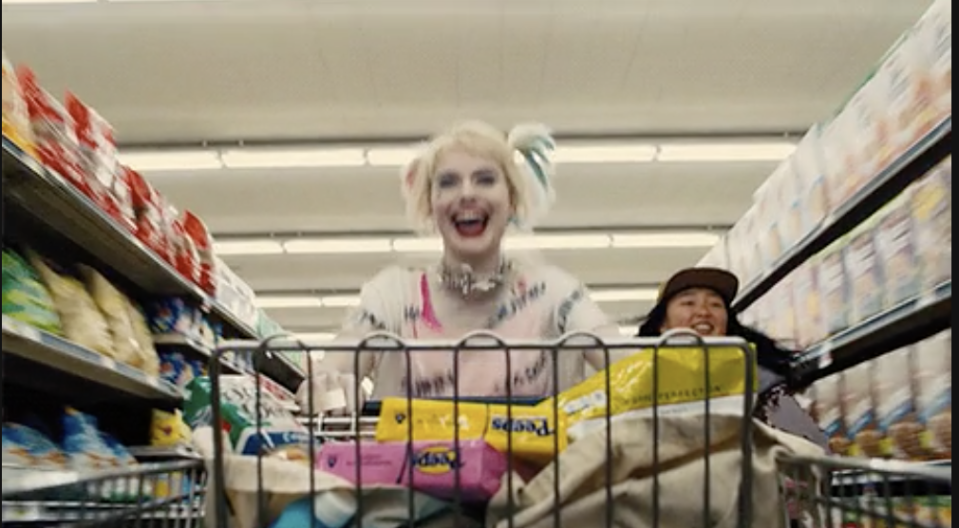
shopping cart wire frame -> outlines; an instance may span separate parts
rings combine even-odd
[[[700,349],[704,355],[704,387],[711,387],[709,350],[717,347],[742,350],[746,393],[743,398],[742,427],[739,435],[742,464],[738,502],[739,526],[751,527],[752,453],[752,422],[756,374],[753,348],[742,339],[732,337],[704,338],[691,331],[673,330],[658,338],[604,338],[589,332],[570,333],[554,340],[505,340],[488,331],[474,332],[457,341],[408,341],[387,332],[375,332],[360,340],[327,342],[320,345],[311,345],[289,335],[276,335],[260,342],[234,341],[224,343],[213,353],[210,364],[212,424],[221,424],[221,356],[228,352],[261,355],[290,352],[306,353],[306,379],[312,380],[315,373],[311,354],[319,352],[354,352],[354,382],[352,395],[357,406],[363,401],[360,372],[361,352],[405,354],[407,394],[412,394],[412,354],[419,352],[453,353],[452,378],[453,417],[460,417],[460,352],[479,351],[503,354],[507,376],[512,377],[511,351],[550,351],[553,393],[552,397],[554,421],[560,412],[558,395],[560,384],[559,354],[601,349],[605,365],[611,365],[611,351],[652,350],[652,467],[660,467],[660,350],[667,348]],[[214,455],[212,477],[216,496],[207,499],[216,501],[215,527],[227,527],[230,506],[227,496],[224,458],[227,448],[222,434],[213,434]],[[710,526],[710,447],[712,443],[710,423],[710,400],[707,396],[702,403],[704,407],[703,432],[703,526]],[[357,520],[362,519],[365,511],[361,466],[363,443],[358,439],[361,429],[372,422],[355,411],[348,419],[355,436],[356,473],[355,482]],[[607,433],[605,447],[605,527],[614,527],[613,464],[613,436]],[[316,416],[312,383],[307,383],[306,409],[309,434],[308,453],[310,468],[315,468],[319,440],[314,432],[320,420]],[[559,435],[553,435],[554,465],[552,517],[556,528],[562,527]],[[263,453],[257,457],[257,526],[267,528],[266,491],[263,486]],[[513,512],[517,511],[515,502],[514,461],[512,456],[506,456],[507,526],[514,528]],[[460,526],[466,512],[459,468],[453,468],[454,487],[451,505],[456,527]],[[658,526],[661,517],[659,474],[653,474],[652,526]],[[262,431],[260,370],[254,372],[257,435]],[[411,526],[415,518],[415,496],[411,489],[407,496],[407,505]],[[407,460],[413,460],[413,423],[408,422]],[[612,382],[608,367],[604,371],[606,402],[611,401]],[[461,438],[460,423],[456,418],[453,429],[453,444],[458,450]],[[509,378],[505,384],[506,404],[516,401]],[[613,416],[608,404],[604,419],[607,432],[612,430]],[[414,483],[414,464],[405,464],[408,481]],[[506,453],[513,453],[513,436],[506,434]],[[310,471],[310,495],[315,494],[315,471]],[[506,405],[507,423],[513,422],[513,405]],[[406,398],[408,415],[413,415],[413,398]],[[315,503],[309,500],[311,518],[316,518]]]

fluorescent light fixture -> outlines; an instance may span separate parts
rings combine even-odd
[[[221,256],[242,255],[276,255],[285,253],[283,242],[272,240],[231,240],[215,242],[214,247],[216,253]]]
[[[655,301],[658,297],[658,290],[651,288],[636,288],[632,289],[610,289],[594,290],[590,292],[590,298],[595,302],[599,303],[626,302]]]
[[[786,159],[794,153],[797,147],[795,143],[784,142],[765,143],[714,143],[688,144],[678,143],[661,145],[657,161],[664,162],[747,162],[780,161]]]
[[[319,254],[438,253],[443,252],[442,240],[436,237],[364,238],[347,238],[331,237],[292,239],[283,241],[268,239],[225,240],[216,243],[216,251],[223,256],[296,254],[300,255]],[[504,240],[504,246],[509,250],[577,250],[683,248],[711,248],[721,240],[721,234],[705,231],[676,231],[678,232],[592,233],[573,232],[507,236]]]
[[[321,298],[322,306],[326,308],[345,308],[359,306],[360,304],[360,297],[355,295],[343,295],[339,296],[325,296]]]
[[[443,246],[441,239],[437,238],[403,238],[393,239],[392,246],[393,251],[400,253],[431,253],[442,252]]]
[[[638,163],[651,162],[656,159],[657,149],[655,145],[641,145],[619,144],[621,145],[571,146],[559,146],[552,155],[552,160],[556,163],[567,163],[571,164],[588,163]]]
[[[292,149],[250,148],[229,150],[222,152],[223,165],[227,168],[289,168],[312,167],[354,167],[366,165],[366,161],[363,150],[358,148],[328,149]]]
[[[678,232],[676,233],[648,233],[626,234],[612,234],[611,239],[613,248],[621,249],[658,248],[710,248],[716,245],[721,239],[720,235],[706,232]]]
[[[366,151],[366,160],[369,165],[375,167],[386,166],[401,167],[406,165],[418,155],[417,150],[410,148],[373,148]]]
[[[330,238],[328,239],[296,239],[285,242],[283,246],[287,253],[294,254],[352,254],[375,253],[389,253],[392,249],[392,241],[388,239],[362,238]]]
[[[323,308],[323,303],[320,297],[316,296],[257,296],[255,299],[255,305],[259,308],[265,309],[288,308]]]
[[[589,249],[606,249],[611,247],[611,239],[609,235],[601,234],[582,234],[560,235],[547,234],[543,235],[506,237],[503,242],[505,248],[512,250],[555,250],[568,249],[572,250]]]
[[[337,334],[333,332],[309,332],[307,333],[297,333],[296,336],[299,339],[305,341],[312,341],[316,342],[331,341],[335,339]]]
[[[286,295],[282,296],[265,296],[256,298],[256,305],[260,308],[269,309],[349,308],[359,306],[361,298],[357,295],[344,295],[310,296]],[[590,295],[592,300],[599,303],[655,301],[658,295],[658,290],[647,288],[629,288],[625,289],[603,289],[591,291]]]
[[[182,171],[223,169],[224,165],[217,150],[202,150],[198,149],[177,151],[171,150],[137,151],[121,151],[118,155],[120,162],[140,172],[157,171]]]
[[[32,5],[49,4],[71,4],[92,3],[96,3],[100,0],[2,0],[2,5],[14,4],[21,5],[27,5],[34,4]]]

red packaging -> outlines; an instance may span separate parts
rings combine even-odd
[[[160,206],[161,197],[149,183],[143,178],[141,174],[127,167],[123,167],[125,178],[130,188],[130,196],[136,220],[136,234],[140,241],[160,257],[166,259],[165,255],[169,246],[163,223],[163,215]]]
[[[175,267],[183,277],[195,284],[199,284],[200,276],[199,254],[195,245],[192,240],[187,234],[181,221],[178,217],[172,221],[171,228],[171,243],[174,253]],[[172,207],[170,209],[171,213],[175,212]]]
[[[79,143],[74,131],[72,120],[61,104],[47,92],[40,87],[35,74],[29,67],[17,66],[16,75],[20,84],[30,121],[31,127],[35,137],[37,157],[44,166],[59,174],[87,196],[91,194],[86,180],[82,175],[79,160]]]
[[[215,273],[216,267],[213,240],[205,223],[196,215],[189,211],[184,211],[181,217],[181,221],[186,233],[198,252],[199,264],[199,274],[198,285],[206,292],[211,295],[216,295],[216,278]]]

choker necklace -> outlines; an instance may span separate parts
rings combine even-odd
[[[494,272],[482,275],[475,274],[467,263],[456,266],[450,266],[444,263],[439,266],[438,273],[440,281],[445,287],[460,293],[465,297],[475,293],[487,293],[494,290],[506,282],[509,274],[512,269],[512,263],[504,258]]]

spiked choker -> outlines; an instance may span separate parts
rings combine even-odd
[[[460,293],[465,297],[475,293],[488,293],[506,283],[512,268],[512,263],[504,258],[494,272],[487,274],[476,274],[468,264],[463,264],[456,266],[451,266],[444,263],[439,266],[438,271],[440,282],[449,289]]]

